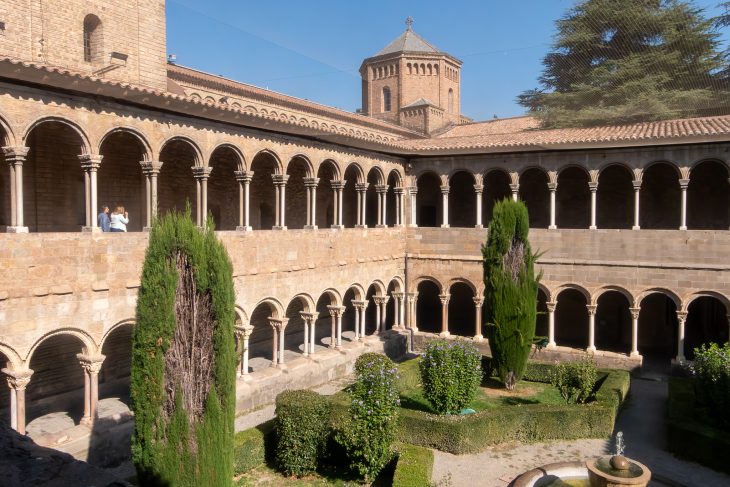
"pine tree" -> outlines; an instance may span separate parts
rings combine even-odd
[[[233,447],[235,396],[234,294],[231,263],[224,247],[216,238],[211,224],[202,230],[193,225],[189,209],[183,214],[169,214],[153,225],[145,258],[136,309],[137,322],[133,336],[131,383],[132,408],[135,414],[135,429],[132,442],[132,456],[141,485],[186,487],[199,486],[230,486],[233,478]]]
[[[486,329],[493,360],[493,368],[509,390],[522,378],[535,334],[538,280],[534,273],[535,256],[532,252],[528,238],[529,224],[527,208],[523,202],[506,199],[495,204],[486,245],[482,246],[485,293],[485,318],[487,325]]]
[[[524,92],[517,100],[541,120],[545,128],[615,124],[695,116],[730,113],[730,100],[727,80],[721,75],[727,64],[720,52],[718,37],[713,20],[705,18],[702,10],[685,1],[675,0],[586,0],[573,7],[557,24],[558,33],[552,49],[543,60],[544,70],[539,80],[543,88]]]

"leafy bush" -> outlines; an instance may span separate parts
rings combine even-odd
[[[255,468],[269,460],[273,459],[275,442],[274,427],[275,420],[270,420],[255,427],[236,433],[234,437],[234,474],[239,475],[247,472]]]
[[[354,366],[356,379],[350,390],[351,402],[349,406],[349,417],[336,427],[334,440],[347,455],[350,468],[357,474],[367,480],[373,479],[392,457],[391,447],[395,434],[396,417],[399,402],[396,384],[397,372],[395,364],[386,356],[375,353],[365,353],[358,358]]]
[[[319,457],[322,455],[328,435],[328,427],[323,420],[329,417],[329,404],[325,398],[313,391],[305,390],[283,391],[276,399],[276,434],[277,438],[276,455],[276,463],[279,469],[287,475],[303,476],[316,471]]]
[[[492,366],[494,370],[509,389],[513,389],[515,385],[523,376],[534,338],[536,323],[536,307],[539,276],[534,275],[534,264],[536,257],[532,252],[528,238],[529,228],[528,210],[523,202],[506,199],[495,204],[486,245],[482,245],[483,265],[483,273],[485,288],[485,319],[487,324],[486,331],[493,357]]]
[[[397,445],[398,454],[398,458],[392,484],[393,487],[430,487],[434,457],[432,450],[414,445],[404,444]]]
[[[559,390],[562,397],[570,404],[581,404],[585,403],[592,397],[598,378],[598,372],[596,364],[592,357],[585,357],[579,361],[561,363],[556,366],[552,378],[552,384]]]
[[[689,366],[694,378],[697,406],[701,411],[700,416],[707,416],[718,426],[724,429],[730,429],[730,417],[726,414],[730,407],[730,343],[726,343],[723,347],[713,343],[708,346],[704,345],[695,349],[694,363]]]
[[[424,395],[439,414],[457,413],[469,405],[474,398],[482,377],[481,360],[481,355],[477,347],[473,343],[462,340],[433,340],[427,344],[421,361],[419,365]]]

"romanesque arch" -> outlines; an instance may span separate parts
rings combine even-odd
[[[129,405],[130,401],[129,393],[132,351],[132,336],[134,323],[131,319],[119,323],[107,332],[100,345],[101,354],[105,356],[98,378],[99,384],[99,399],[111,397],[117,398],[122,402]]]
[[[193,167],[199,167],[203,164],[199,149],[195,143],[189,139],[181,137],[173,137],[164,143],[160,151],[160,160],[162,165],[158,179],[158,210],[160,215],[173,211],[185,211],[187,205],[190,205],[192,218],[195,220],[198,211],[196,182],[194,178]]]
[[[442,204],[441,181],[440,177],[436,173],[430,172],[426,172],[417,177],[417,192],[416,201],[417,207],[416,211],[417,219],[417,225],[420,227],[439,227],[442,221]]]
[[[614,289],[607,289],[599,295],[596,301],[595,336],[597,349],[619,353],[631,353],[631,334],[632,318],[630,309],[632,302],[625,292]]]
[[[313,174],[311,163],[306,157],[300,155],[292,158],[287,166],[287,172],[288,180],[286,186],[286,209],[285,222],[287,227],[291,229],[303,229],[307,222],[307,200],[305,182],[305,178],[311,178]]]
[[[687,307],[687,313],[685,327],[684,356],[690,360],[694,358],[694,350],[700,346],[715,343],[721,345],[728,342],[729,320],[730,311],[726,302],[711,294],[700,294],[690,301]]]
[[[228,144],[222,144],[215,148],[210,156],[208,165],[212,170],[209,177],[207,194],[208,198],[208,213],[212,216],[216,230],[235,230],[239,223],[239,214],[240,210],[238,182],[236,178],[236,171],[244,171],[245,163],[242,153],[235,146]]]
[[[598,184],[596,196],[597,202],[597,210],[596,220],[598,228],[619,229],[630,229],[633,225],[634,197],[633,182],[633,173],[626,165],[615,163],[607,166],[600,170],[598,178]]]
[[[640,193],[640,225],[642,229],[678,229],[680,225],[681,198],[679,180],[679,173],[677,167],[672,164],[664,162],[657,162],[643,170],[642,183]]]
[[[304,344],[306,340],[304,334],[305,328],[303,319],[300,313],[309,313],[314,311],[315,305],[311,298],[307,295],[303,294],[294,297],[289,303],[285,312],[285,316],[288,320],[285,330],[284,343],[285,353],[292,356],[286,358],[287,360],[291,359],[304,352]]]
[[[520,174],[519,181],[519,195],[526,205],[528,209],[530,224],[530,228],[546,228],[549,226],[550,210],[550,199],[548,185],[548,175],[542,168],[533,167],[526,170]]]
[[[358,185],[365,183],[364,175],[361,167],[356,163],[350,163],[344,172],[344,176],[346,183],[343,190],[343,206],[342,210],[343,216],[343,223],[346,228],[354,228],[358,223],[359,219],[357,214],[358,206],[358,193],[357,189]]]
[[[278,202],[276,200],[276,193],[274,183],[274,175],[281,175],[279,158],[275,153],[268,151],[260,151],[253,159],[251,165],[251,169],[254,173],[250,186],[250,222],[253,229],[258,230],[264,229],[268,230],[273,228],[276,223],[276,210]]]
[[[472,337],[476,335],[476,319],[474,298],[475,294],[474,286],[467,282],[463,281],[457,281],[452,283],[449,289],[448,318],[448,331],[454,335],[466,337]]]
[[[644,357],[644,364],[661,363],[666,364],[671,359],[675,357],[677,352],[678,322],[677,311],[681,309],[679,298],[669,291],[656,289],[642,292],[637,300],[640,306],[638,326],[638,350]]]
[[[728,179],[728,167],[722,162],[715,160],[704,160],[693,167],[690,173],[687,198],[687,229],[705,229],[726,230],[730,229],[730,183]]]
[[[390,171],[387,181],[388,188],[387,192],[386,201],[387,210],[386,211],[386,219],[385,224],[391,227],[395,226],[397,222],[403,223],[401,219],[399,218],[397,213],[399,210],[397,202],[397,198],[396,191],[403,191],[403,185],[400,173],[395,169]]]
[[[510,189],[511,180],[508,173],[500,169],[493,169],[486,172],[483,177],[482,218],[482,222],[483,226],[487,227],[492,218],[493,210],[495,203],[506,198],[511,198],[511,187]]]
[[[425,278],[416,281],[416,287],[418,294],[416,308],[416,321],[418,330],[423,332],[438,333],[442,332],[442,314],[440,298],[441,291],[441,287],[436,281]]]
[[[378,199],[378,187],[385,184],[385,179],[382,170],[377,166],[373,166],[368,173],[367,180],[368,186],[366,192],[366,219],[365,223],[368,227],[373,228],[377,226],[379,221],[378,210],[379,210]]]
[[[590,216],[591,206],[589,184],[589,176],[585,168],[577,166],[569,166],[564,168],[559,172],[557,181],[556,208],[556,223],[558,228],[577,229],[584,229],[590,227]]]
[[[275,365],[273,351],[274,333],[271,323],[271,318],[277,319],[283,317],[284,311],[278,301],[269,298],[259,303],[254,309],[250,318],[250,323],[253,327],[249,342],[249,366],[254,372],[268,366]]]
[[[350,302],[356,294],[360,292],[359,286],[354,286],[347,290],[347,291],[342,299],[340,299],[339,293],[333,290],[327,290],[322,293],[317,301],[315,310],[316,314],[315,327],[315,348],[330,347],[335,345],[331,341],[331,329],[332,322],[331,307],[344,306],[347,308],[343,317],[343,336],[347,339],[351,339],[354,335],[354,320],[348,312],[352,306]]]
[[[475,179],[473,174],[464,170],[460,170],[452,174],[449,179],[449,225],[452,227],[474,227],[476,223],[476,194],[474,189]]]
[[[578,348],[586,348],[588,345],[588,311],[587,306],[589,303],[590,297],[586,290],[579,287],[567,287],[567,286],[557,292],[555,297],[557,304],[555,312],[555,337],[557,345]]]
[[[366,335],[371,335],[377,332],[379,328],[379,324],[377,320],[379,314],[377,308],[378,306],[374,298],[376,296],[383,296],[384,292],[382,284],[376,281],[368,287],[365,300],[366,300],[366,309],[365,313],[366,321],[365,331]]]
[[[543,288],[539,286],[537,296],[537,309],[536,322],[535,337],[549,337],[549,323],[547,303],[549,300],[549,296]]]
[[[330,159],[322,162],[318,168],[317,177],[319,180],[317,184],[316,220],[315,223],[321,228],[329,228],[335,224],[335,192],[332,185],[334,181],[340,181],[341,177],[337,163]]]

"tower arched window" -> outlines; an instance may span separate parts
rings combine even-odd
[[[389,88],[384,86],[382,94],[383,104],[383,112],[390,112],[391,110],[391,92]]]
[[[453,113],[454,109],[454,94],[453,89],[450,88],[448,92],[448,96],[447,100],[448,104],[448,111],[449,113]]]
[[[83,47],[84,61],[89,63],[99,61],[102,56],[102,24],[99,18],[96,15],[90,14],[84,18],[83,29]]]

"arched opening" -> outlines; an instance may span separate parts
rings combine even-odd
[[[261,152],[254,157],[251,165],[251,169],[254,173],[251,183],[250,190],[250,223],[253,229],[262,230],[260,229],[271,230],[275,224],[275,215],[276,207],[274,182],[272,176],[279,173],[277,161],[273,155],[267,152]]]
[[[376,227],[379,219],[378,214],[378,200],[379,196],[377,192],[377,186],[384,184],[383,180],[383,176],[379,169],[374,167],[369,171],[367,180],[368,184],[368,187],[366,191],[366,225],[371,228]]]
[[[307,302],[300,298],[295,298],[289,304],[284,315],[289,319],[285,329],[284,345],[285,351],[285,363],[300,356],[304,351],[304,321],[300,313],[308,310]]]
[[[59,432],[70,428],[79,423],[84,414],[84,371],[76,355],[83,352],[84,345],[79,338],[66,334],[59,334],[46,339],[36,348],[30,360],[29,368],[34,372],[26,390],[26,408],[27,432],[29,436]]]
[[[357,311],[352,302],[352,300],[356,300],[354,289],[350,288],[346,293],[342,303],[342,305],[345,309],[342,319],[342,333],[343,341],[355,341],[356,324],[358,323],[359,317],[356,317]],[[336,303],[334,296],[331,297],[331,302]]]
[[[616,164],[607,167],[599,172],[598,183],[596,198],[596,223],[598,228],[619,229],[630,229],[633,225],[634,197],[633,186],[633,174],[624,166]]]
[[[0,387],[0,422],[6,425],[10,423],[10,391],[9,387]],[[10,366],[10,359],[0,351],[0,369]],[[5,375],[0,373],[0,380],[5,380]]]
[[[418,283],[417,289],[418,293],[416,307],[416,321],[418,330],[423,332],[438,333],[442,332],[442,319],[441,304],[439,296],[440,292],[439,286],[431,280],[424,280]]]
[[[389,298],[386,305],[386,329],[390,329],[399,321],[399,317],[395,315],[397,312],[395,303],[396,299],[393,295],[395,293],[402,292],[401,287],[399,281],[393,279],[389,284],[387,290],[387,294]]]
[[[728,171],[725,165],[717,161],[704,161],[691,170],[687,198],[687,228],[692,229],[709,229],[728,230],[730,226],[730,184],[728,180]]]
[[[378,314],[378,306],[372,297],[381,295],[378,288],[374,283],[367,289],[366,300],[366,321],[365,332],[367,336],[374,334],[379,330]]]
[[[401,181],[398,172],[394,170],[389,173],[387,182],[388,186],[388,190],[386,198],[387,211],[386,212],[386,224],[391,227],[395,226],[397,222],[397,211],[398,213],[397,198],[395,188],[401,188]]]
[[[96,15],[90,14],[84,18],[83,27],[83,57],[85,62],[89,63],[98,64],[103,63],[104,59],[103,48],[103,34],[102,23]]]
[[[442,208],[441,179],[434,173],[428,172],[418,177],[417,182],[417,194],[416,198],[417,206],[417,223],[419,227],[438,227],[442,218]]]
[[[499,170],[492,170],[485,174],[483,179],[484,185],[482,200],[482,222],[484,227],[488,226],[492,218],[494,206],[496,202],[507,198],[511,198],[511,192],[510,185],[511,181],[509,175],[503,171]]]
[[[361,181],[361,173],[358,167],[352,164],[347,167],[345,174],[346,183],[343,192],[343,206],[342,210],[343,216],[343,225],[347,228],[354,228],[358,223],[357,206],[358,196],[356,188],[356,184]]]
[[[640,304],[640,310],[638,326],[638,347],[640,354],[644,356],[644,364],[648,366],[646,362],[668,364],[671,359],[676,356],[678,329],[677,307],[674,301],[663,293],[655,292],[643,298]]]
[[[137,136],[125,131],[117,131],[105,138],[100,148],[100,153],[103,157],[102,162],[98,170],[98,198],[99,206],[108,205],[111,213],[117,206],[123,206],[129,214],[129,222],[127,226],[127,231],[142,231],[146,220],[145,182],[140,164],[146,153],[144,146]],[[102,208],[96,208],[93,216],[95,219]]]
[[[616,291],[606,291],[598,298],[595,319],[595,342],[597,349],[619,353],[629,353],[631,349],[631,334],[632,318],[629,309],[631,304],[623,293]]]
[[[209,164],[213,168],[208,181],[208,212],[212,216],[216,230],[235,230],[239,224],[238,183],[234,172],[243,167],[243,162],[238,152],[229,146],[219,146],[211,155]]]
[[[453,89],[450,88],[448,91],[448,101],[447,99],[448,107],[448,112],[453,114],[454,110],[454,94]]]
[[[11,212],[10,189],[10,179],[7,162],[5,159],[4,151],[0,150],[0,174],[0,231],[4,231],[6,226],[11,226],[12,222]],[[0,144],[6,146],[7,134],[2,125],[2,121],[0,121]],[[0,408],[4,407],[2,402],[0,404]]]
[[[583,293],[575,289],[567,288],[560,292],[557,298],[557,303],[555,313],[555,338],[557,345],[575,348],[587,348],[588,344],[588,319],[587,300]]]
[[[78,232],[85,224],[85,196],[84,177],[79,158],[84,151],[84,144],[78,133],[68,125],[53,120],[41,123],[32,129],[27,140],[29,151],[23,169],[24,222],[31,232]]]
[[[384,87],[382,91],[383,104],[382,109],[383,112],[390,112],[392,108],[391,101],[391,92],[389,88],[388,87]]]
[[[287,174],[289,177],[286,187],[286,207],[285,222],[288,229],[302,229],[306,225],[307,205],[306,187],[303,180],[309,176],[309,167],[306,160],[301,157],[296,157],[289,162],[287,169]]]
[[[158,210],[160,215],[173,211],[185,211],[186,205],[190,204],[191,214],[194,221],[197,213],[196,183],[191,168],[197,165],[197,152],[190,142],[182,139],[174,139],[165,145],[160,154],[160,159],[163,163],[158,180]]]
[[[452,284],[449,291],[450,297],[448,307],[448,330],[451,334],[466,337],[472,337],[476,335],[476,331],[474,293],[472,289],[468,284],[461,282],[457,282]]]
[[[316,217],[316,224],[321,228],[330,228],[335,223],[334,206],[334,191],[332,188],[332,181],[338,180],[335,162],[327,160],[320,165],[317,176],[319,180],[317,188]]]
[[[728,341],[728,311],[725,305],[717,298],[710,296],[701,296],[690,303],[685,324],[685,343],[684,352],[686,359],[694,359],[694,350],[704,344],[716,343],[720,346]]]
[[[106,338],[102,346],[101,354],[106,357],[103,363],[98,377],[99,385],[98,391],[99,395],[98,413],[100,417],[111,415],[128,410],[130,405],[130,377],[131,369],[133,324],[129,323],[116,327]]]
[[[519,191],[520,197],[527,206],[531,228],[547,228],[549,225],[550,213],[550,198],[548,186],[548,176],[544,171],[538,168],[530,168],[521,174],[519,180]]]
[[[544,290],[538,287],[537,300],[537,309],[536,322],[535,337],[543,337],[547,338],[549,335],[549,321],[547,305],[547,296]]]
[[[337,303],[335,297],[328,293],[324,293],[319,298],[316,305],[316,312],[317,316],[315,322],[315,350],[335,346],[331,342],[332,320],[331,313],[328,306],[335,306]]]
[[[270,324],[270,318],[277,316],[277,310],[273,305],[267,302],[263,302],[257,306],[251,314],[250,323],[253,327],[249,342],[249,367],[252,372],[271,366],[274,358],[273,353],[273,344],[274,334],[273,329]]]
[[[459,171],[452,175],[449,181],[450,190],[449,197],[449,223],[451,227],[474,227],[476,223],[476,194],[474,188],[475,181],[473,175],[465,171]]]
[[[677,168],[667,163],[657,163],[644,170],[640,195],[640,225],[642,229],[677,229],[680,225],[680,211],[681,199]]]
[[[591,204],[590,200],[589,179],[588,175],[583,168],[575,167],[568,167],[561,171],[558,176],[558,182],[556,198],[556,223],[558,228],[577,229],[587,229],[590,225],[590,220]]]

